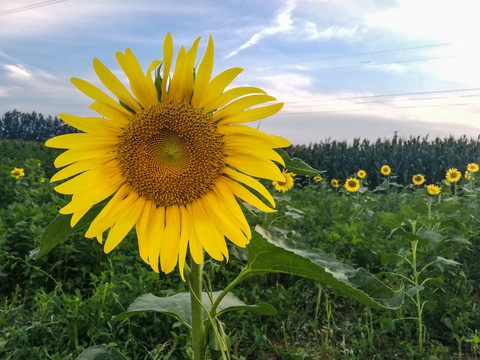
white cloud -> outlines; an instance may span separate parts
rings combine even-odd
[[[9,76],[14,78],[18,78],[23,79],[29,78],[33,75],[21,65],[8,65],[8,64],[3,66],[7,71]]]
[[[317,24],[310,21],[306,21],[303,30],[306,36],[309,40],[324,39],[341,38],[350,37],[354,36],[357,32],[358,26],[344,27],[336,25],[327,27],[323,30],[319,30]]]
[[[264,38],[275,34],[289,31],[292,27],[293,22],[292,17],[292,13],[297,5],[297,0],[288,0],[282,8],[278,11],[276,16],[272,24],[260,30],[250,37],[250,39],[235,50],[230,52],[226,57],[227,58],[237,54],[239,52],[258,43],[258,42]]]

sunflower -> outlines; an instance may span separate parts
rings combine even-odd
[[[412,181],[415,185],[422,185],[425,181],[425,177],[423,175],[419,174],[413,176]]]
[[[391,168],[387,165],[383,165],[380,170],[383,175],[389,175],[391,172]]]
[[[366,176],[366,172],[364,170],[360,170],[357,172],[357,176],[361,179],[365,178]]]
[[[457,182],[461,179],[462,175],[456,168],[452,168],[448,170],[446,174],[446,179],[450,182]]]
[[[358,179],[352,178],[348,178],[345,183],[344,185],[347,191],[351,192],[355,192],[359,189],[360,185],[360,183]]]
[[[338,180],[334,179],[332,180],[331,181],[331,185],[336,188],[338,188],[339,184]]]
[[[272,181],[272,183],[277,191],[281,192],[285,192],[289,190],[293,187],[294,183],[293,176],[294,178],[294,174],[284,169],[282,172],[283,177],[284,177],[283,181],[277,180]]]
[[[479,165],[475,163],[470,163],[467,165],[467,169],[468,171],[473,173],[474,172],[478,172],[479,170]]]
[[[197,66],[196,55],[200,37],[196,40],[188,51],[181,47],[174,68],[172,63],[173,47],[171,35],[167,34],[163,47],[163,61],[153,61],[145,73],[131,50],[116,53],[117,60],[129,81],[131,93],[99,59],[93,59],[93,66],[100,80],[118,101],[85,80],[72,78],[72,83],[82,92],[94,100],[91,108],[99,113],[100,117],[80,117],[60,113],[61,120],[82,132],[57,136],[45,144],[50,147],[68,149],[56,158],[55,167],[64,167],[53,176],[52,181],[70,179],[54,188],[58,193],[72,194],[71,201],[59,211],[63,214],[72,214],[71,226],[75,225],[94,205],[108,199],[106,204],[87,229],[85,236],[103,242],[103,235],[109,230],[103,247],[106,253],[112,251],[135,226],[140,256],[156,272],[170,273],[178,265],[182,278],[188,248],[194,263],[201,264],[204,260],[204,250],[214,259],[221,261],[228,256],[225,236],[237,246],[246,247],[251,237],[251,230],[236,198],[247,202],[263,211],[274,212],[275,203],[269,192],[255,177],[280,181],[285,179],[276,163],[284,166],[284,162],[274,149],[289,146],[290,142],[280,137],[266,134],[254,128],[242,124],[267,117],[279,111],[284,104],[275,103],[264,106],[259,105],[276,100],[260,89],[253,87],[240,87],[224,90],[243,69],[231,68],[211,79],[214,55],[213,40],[209,38],[205,54]],[[262,195],[271,206],[267,206],[256,194]],[[151,74],[157,67],[155,81]]]
[[[324,179],[320,176],[316,176],[312,179],[316,182],[319,182],[323,180]]]
[[[436,185],[431,184],[427,186],[427,190],[430,195],[436,195],[440,194],[441,190],[441,188]]]
[[[21,177],[25,176],[24,169],[22,168],[13,168],[15,169],[10,172],[12,178],[19,179]]]
[[[464,176],[467,180],[471,180],[472,176],[472,173],[467,170],[466,170],[464,174]]]

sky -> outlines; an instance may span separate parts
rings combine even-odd
[[[71,76],[84,79],[104,89],[93,70],[92,60],[97,57],[122,80],[127,81],[115,59],[115,52],[131,48],[145,71],[151,61],[162,58],[163,39],[168,32],[172,34],[175,54],[182,45],[188,49],[196,38],[201,37],[197,62],[203,54],[210,34],[215,44],[214,75],[232,66],[245,69],[231,85],[260,87],[285,105],[279,113],[252,125],[266,132],[286,137],[294,144],[318,143],[326,140],[351,141],[355,138],[374,140],[381,138],[420,136],[432,139],[451,135],[477,138],[480,134],[480,28],[476,0],[224,0],[166,0],[158,1],[136,0],[0,0],[0,115],[15,109],[24,112],[37,112],[47,116],[65,113],[81,116],[95,116],[88,108],[92,101],[70,83]]]

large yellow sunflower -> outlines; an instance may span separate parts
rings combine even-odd
[[[293,187],[294,183],[293,176],[294,178],[294,174],[284,169],[281,174],[285,177],[282,181],[278,180],[271,181],[277,191],[281,192],[285,192],[289,190]]]
[[[446,179],[450,182],[457,182],[462,178],[462,174],[455,168],[452,168],[448,170],[446,174]]]
[[[253,177],[282,181],[284,177],[275,162],[284,165],[282,158],[272,149],[290,146],[289,141],[241,124],[267,117],[279,111],[284,104],[275,103],[264,106],[259,105],[276,100],[260,89],[252,87],[240,87],[224,90],[243,69],[231,68],[211,79],[214,55],[214,45],[210,36],[204,56],[196,68],[196,54],[200,38],[196,40],[188,51],[181,47],[173,69],[173,48],[171,36],[167,33],[163,48],[163,61],[153,61],[145,73],[131,50],[116,53],[117,60],[129,81],[132,94],[103,63],[94,58],[93,66],[100,80],[115,98],[84,80],[72,78],[72,83],[81,91],[94,100],[91,106],[102,117],[83,117],[61,114],[61,120],[83,132],[58,136],[46,142],[49,147],[69,149],[55,159],[55,167],[64,167],[53,176],[52,181],[71,179],[54,188],[60,193],[73,195],[70,202],[59,211],[63,214],[72,214],[71,223],[72,227],[96,204],[109,198],[108,202],[90,225],[85,235],[89,238],[96,237],[102,244],[104,233],[109,230],[103,247],[107,253],[113,250],[135,225],[140,257],[156,271],[171,272],[178,265],[182,278],[188,248],[194,261],[200,265],[204,260],[204,250],[213,258],[220,261],[228,257],[225,237],[240,247],[246,247],[251,237],[251,232],[237,199],[245,201],[263,211],[270,212],[275,205],[273,198],[264,186]],[[272,207],[267,206],[255,194],[261,194]],[[157,67],[156,80],[151,74]]]
[[[360,185],[360,183],[358,179],[354,178],[348,178],[345,182],[344,187],[345,185],[346,190],[350,192],[355,192],[359,189]]]

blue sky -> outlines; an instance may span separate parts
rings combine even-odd
[[[327,139],[351,140],[355,137],[374,139],[392,137],[395,132],[404,137],[428,134],[432,137],[449,135],[475,137],[480,134],[480,30],[476,0],[449,1],[445,0],[347,0],[209,1],[49,0],[1,0],[0,5],[0,114],[15,109],[26,112],[36,111],[46,115],[66,113],[82,116],[93,116],[89,109],[90,99],[78,91],[69,81],[70,77],[79,77],[100,86],[92,66],[92,58],[98,58],[123,80],[121,72],[115,60],[115,52],[130,47],[145,68],[153,59],[162,59],[162,44],[166,33],[171,32],[176,52],[181,45],[189,47],[197,37],[202,37],[199,54],[203,54],[210,33],[215,41],[215,74],[229,67],[241,67],[245,70],[231,85],[261,87],[285,104],[284,109],[278,114],[257,124],[262,130],[289,138],[294,144],[317,142]]]

